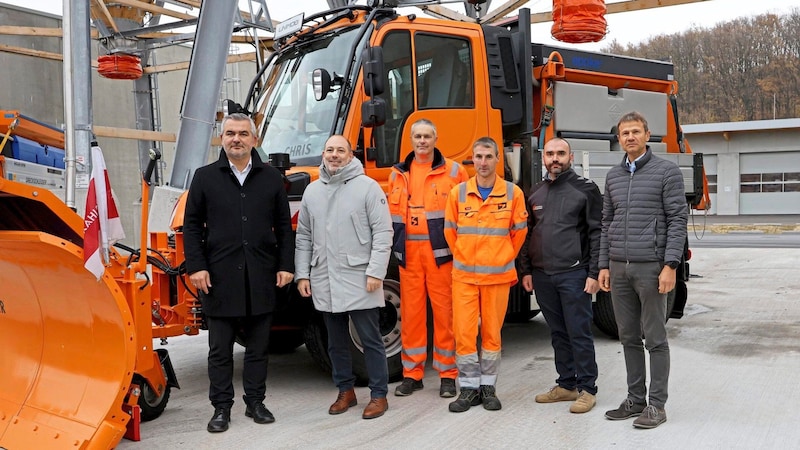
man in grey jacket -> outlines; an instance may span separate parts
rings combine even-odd
[[[349,321],[353,323],[363,345],[371,398],[362,415],[365,420],[382,416],[388,408],[386,396],[388,391],[388,368],[379,326],[379,310],[384,304],[383,281],[387,271],[393,235],[391,219],[385,194],[378,183],[365,175],[362,165],[354,157],[350,144],[343,136],[333,135],[326,141],[318,180],[310,184],[304,192],[298,217],[295,260],[297,285],[300,294],[306,297],[313,296],[314,307],[322,313],[328,334],[328,351],[332,365],[333,379],[339,390],[338,398],[329,408],[329,414],[341,414],[357,404],[350,350]]]
[[[676,286],[676,270],[681,261],[686,241],[688,212],[682,175],[677,165],[654,155],[647,145],[650,135],[646,119],[640,113],[632,112],[622,116],[617,125],[619,141],[626,153],[621,164],[608,171],[604,194],[598,281],[602,290],[611,292],[613,308],[624,353],[627,373],[628,395],[618,409],[607,411],[604,416],[611,420],[621,420],[638,416],[633,425],[638,428],[655,428],[667,420],[664,408],[667,398],[670,357],[665,324],[667,295]],[[646,369],[642,333],[650,359],[650,384],[649,397],[645,383]]]

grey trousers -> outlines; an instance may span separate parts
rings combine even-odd
[[[623,347],[627,373],[628,398],[636,404],[647,404],[646,369],[644,347],[648,349],[650,360],[650,381],[649,404],[663,409],[668,397],[668,382],[670,366],[670,355],[665,324],[667,295],[658,293],[658,277],[662,269],[661,262],[630,263],[611,261],[610,266],[612,304],[618,328],[620,341]]]

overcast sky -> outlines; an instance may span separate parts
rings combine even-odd
[[[655,35],[677,33],[693,26],[710,27],[718,23],[736,18],[757,15],[769,12],[783,14],[790,12],[792,7],[798,7],[798,0],[709,0],[691,4],[657,8],[644,11],[629,12],[607,15],[608,33],[605,40],[595,44],[582,44],[577,47],[595,51],[613,39],[623,44],[637,43]],[[327,8],[327,2],[323,0],[266,0],[272,20],[284,20],[302,12],[309,14],[319,12]],[[36,9],[60,15],[62,11],[63,0],[0,0],[0,2]],[[550,23],[542,23],[533,26],[533,41],[541,43],[557,43],[550,35]],[[552,0],[532,0],[525,5],[534,13],[551,10]],[[444,6],[463,11],[459,3]],[[506,3],[501,0],[493,0],[493,7]]]

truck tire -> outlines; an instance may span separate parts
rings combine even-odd
[[[158,418],[164,411],[168,403],[171,391],[171,386],[167,385],[159,397],[142,376],[135,374],[133,378],[133,383],[139,385],[141,392],[138,399],[138,406],[140,407],[141,421],[149,421]]]
[[[598,329],[611,338],[618,339],[618,332],[611,299],[610,293],[602,291],[598,291],[592,304],[593,314],[593,320]]]
[[[304,330],[304,339],[306,347],[311,357],[318,366],[324,371],[328,373],[332,373],[332,367],[327,349],[327,333],[322,316],[316,312],[307,325]]]
[[[402,345],[400,335],[400,297],[399,282],[386,279],[384,283],[385,306],[381,308],[379,325],[386,353],[390,382],[399,381],[402,377],[402,364],[401,359]],[[327,332],[321,315],[317,315],[309,323],[304,332],[306,347],[314,361],[326,372],[331,372],[332,368],[327,350]],[[353,373],[356,377],[356,383],[360,386],[366,386],[369,380],[363,353],[363,347],[354,327],[350,324],[350,345],[352,356]]]
[[[593,320],[598,329],[611,338],[618,339],[618,331],[611,298],[611,293],[600,291],[596,294],[596,298],[592,305],[593,311]],[[668,321],[675,302],[676,294],[676,289],[673,289],[667,296],[667,303],[665,323]]]
[[[400,331],[401,322],[400,311],[400,286],[398,281],[386,279],[383,284],[385,305],[380,311],[379,325],[386,354],[390,382],[400,381],[402,377],[402,363],[401,359],[402,345]],[[353,370],[359,385],[366,385],[368,378],[362,345],[355,328],[350,324],[351,348],[353,359]]]

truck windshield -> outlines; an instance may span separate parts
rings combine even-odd
[[[263,114],[261,136],[263,153],[288,153],[293,163],[302,166],[316,166],[320,164],[324,143],[330,134],[337,116],[335,108],[341,92],[341,86],[335,86],[323,101],[315,101],[311,74],[314,69],[321,68],[327,70],[332,77],[345,75],[347,65],[354,61],[350,54],[353,43],[358,34],[358,26],[321,35],[285,49],[283,54],[278,55],[265,72],[265,90],[258,102],[257,110]]]

